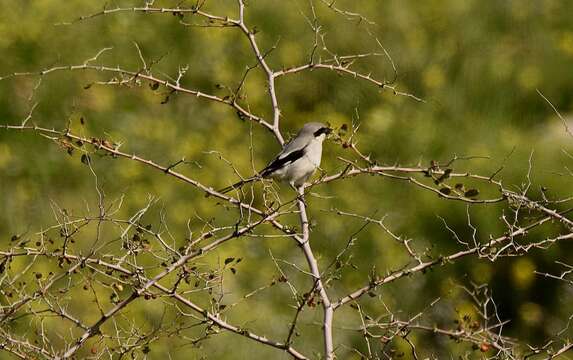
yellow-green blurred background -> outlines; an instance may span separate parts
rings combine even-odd
[[[454,163],[454,170],[491,174],[504,165],[499,177],[510,190],[523,186],[532,154],[531,198],[539,199],[541,185],[553,199],[571,196],[571,158],[566,153],[573,143],[553,111],[535,90],[539,89],[566,117],[573,109],[573,3],[569,1],[376,0],[335,2],[339,8],[359,12],[377,25],[338,14],[318,0],[313,3],[329,51],[318,48],[316,58],[380,51],[375,38],[383,44],[397,66],[397,89],[422,97],[425,103],[378,89],[370,83],[319,69],[277,79],[277,93],[282,112],[281,128],[288,139],[305,121],[325,121],[337,127],[357,120],[361,126],[354,140],[379,163],[429,166],[431,160],[445,162],[455,155],[490,157]],[[113,75],[91,71],[62,71],[42,77],[18,77],[0,81],[0,123],[20,123],[37,101],[32,123],[60,129],[68,127],[88,137],[105,137],[123,145],[121,149],[166,165],[183,158],[190,162],[176,168],[186,175],[216,189],[238,178],[213,150],[232,162],[244,176],[252,175],[250,146],[256,168],[263,166],[280,147],[268,132],[239,118],[231,108],[183,94],[175,94],[164,104],[166,89],[151,90],[147,84],[122,86],[85,85],[111,79]],[[179,68],[188,67],[181,85],[223,97],[239,84],[245,68],[256,63],[246,38],[237,29],[185,26],[172,14],[117,13],[67,25],[60,24],[102,9],[106,1],[0,1],[0,75],[82,63],[104,48],[113,47],[94,62],[137,71],[141,65],[134,41],[148,62],[162,58],[153,68],[155,76],[176,78]],[[451,295],[453,284],[489,283],[502,320],[511,319],[503,333],[537,346],[560,329],[573,309],[570,286],[533,274],[560,270],[555,261],[573,262],[570,244],[560,244],[517,258],[503,258],[494,263],[472,257],[421,275],[406,278],[378,291],[387,306],[405,319],[424,309],[435,298],[444,297],[444,306],[427,320],[448,327],[471,304],[466,297]],[[378,177],[364,176],[322,185],[312,190],[322,196],[307,199],[313,229],[311,241],[322,267],[326,267],[363,223],[359,220],[332,215],[333,208],[379,218],[387,213],[386,224],[396,233],[412,239],[417,250],[429,248],[434,257],[461,250],[440,218],[464,237],[471,236],[465,203],[444,200],[411,184]],[[0,248],[9,249],[12,234],[30,235],[54,223],[53,203],[77,215],[92,213],[98,207],[94,179],[77,152],[71,156],[51,141],[30,133],[0,130]],[[214,219],[214,224],[232,224],[239,214],[190,186],[131,161],[92,155],[93,165],[108,201],[125,195],[121,216],[126,218],[146,204],[149,194],[160,199],[146,221],[157,225],[161,208],[177,244],[185,243],[189,218],[192,231],[202,231],[202,219]],[[257,29],[256,38],[264,52],[276,45],[266,59],[274,70],[307,63],[315,36],[305,17],[312,18],[308,1],[250,1],[246,9],[246,24]],[[301,251],[286,238],[249,238],[232,241],[201,261],[212,266],[230,256],[243,258],[236,275],[225,275],[230,299],[235,299],[275,279],[278,271],[269,254],[306,267]],[[407,264],[408,259],[402,248],[375,225],[360,232],[351,256],[358,270],[347,269],[329,291],[334,299],[367,282],[372,266],[381,274]],[[294,312],[286,285],[264,291],[229,313],[228,321],[276,339],[284,339]],[[160,358],[169,351],[174,359],[207,358],[288,358],[285,354],[231,334],[219,334],[202,343],[202,348],[180,347],[187,340],[174,336],[151,345],[150,358]],[[504,204],[471,206],[468,212],[482,242],[507,230],[500,216],[512,214]],[[412,335],[422,354],[482,356],[469,346],[423,332]],[[270,120],[272,116],[264,75],[259,69],[251,71],[244,89],[251,111]],[[305,310],[295,345],[309,355],[320,351],[320,307]],[[335,343],[365,349],[360,333],[350,330],[361,324],[351,308],[336,313]],[[354,68],[381,80],[394,78],[391,64],[384,56],[358,61]],[[160,320],[163,306],[158,300],[154,305],[139,304],[128,312],[145,329]],[[337,156],[353,157],[337,143],[325,143],[323,166],[328,174],[344,169]],[[237,18],[235,1],[206,1],[205,11]],[[387,314],[379,301],[368,298],[363,303],[371,317]],[[559,232],[557,224],[532,233],[533,241]],[[106,6],[143,6],[143,1],[115,1]],[[96,320],[86,307],[75,309],[88,322]],[[494,188],[478,185],[483,197],[496,195]],[[180,1],[155,1],[155,6],[176,6]],[[186,14],[183,22],[200,24],[204,21]],[[287,186],[279,188],[284,199],[294,196]],[[341,347],[340,358],[357,356]],[[296,217],[285,217],[284,221],[296,227]],[[309,290],[302,276],[298,285]],[[81,241],[90,242],[91,229]],[[405,343],[392,345],[404,351]]]

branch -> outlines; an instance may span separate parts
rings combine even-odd
[[[445,256],[418,264],[418,265],[394,272],[386,276],[372,280],[370,284],[356,290],[335,302],[333,306],[335,310],[340,307],[350,302],[359,298],[370,291],[379,286],[385,284],[395,281],[403,277],[422,272],[437,265],[446,264],[461,258],[474,254],[480,254],[485,252],[490,248],[513,239],[515,237],[526,235],[528,231],[540,225],[553,219],[553,216],[547,216],[527,226],[519,228],[507,234],[491,240],[484,244],[480,245]],[[573,239],[573,232],[555,237],[555,241],[559,241]]]
[[[309,225],[304,198],[304,186],[298,187],[298,204],[300,221],[302,228],[302,238],[300,244],[304,253],[307,262],[316,284],[316,290],[319,294],[324,312],[323,325],[324,348],[325,352],[325,359],[330,360],[334,359],[334,355],[333,338],[332,334],[334,306],[333,306],[323,285],[318,264],[310,246],[310,240]]]

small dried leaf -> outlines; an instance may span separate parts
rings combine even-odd
[[[491,345],[485,342],[484,342],[480,344],[480,351],[482,352],[486,352],[490,350],[491,346]]]
[[[342,137],[343,136],[347,133],[348,129],[348,125],[347,124],[343,124],[340,128],[338,132],[338,135]]]
[[[225,266],[226,265],[234,261],[236,259],[233,257],[228,257],[230,258],[226,258],[224,261]]]
[[[441,193],[445,195],[449,195],[451,193],[451,189],[447,187],[444,187],[439,190],[440,192]]]
[[[474,197],[478,195],[479,193],[480,192],[476,189],[470,189],[465,192],[464,196],[469,198],[470,197]]]
[[[86,165],[89,165],[91,161],[90,156],[86,154],[82,154],[81,158],[81,162]]]

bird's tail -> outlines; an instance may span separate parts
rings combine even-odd
[[[246,184],[261,178],[261,176],[253,176],[253,177],[242,180],[234,184],[219,190],[217,191],[220,193],[224,194],[233,190],[241,187]]]

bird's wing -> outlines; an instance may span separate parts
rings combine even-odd
[[[309,140],[307,136],[297,136],[290,141],[285,145],[284,146],[282,150],[277,156],[276,160],[289,156],[290,153],[306,148],[310,141]]]
[[[260,176],[266,177],[270,175],[275,171],[286,166],[303,157],[305,153],[308,144],[304,141],[299,141],[303,139],[296,138],[287,144],[275,159],[260,172]]]

